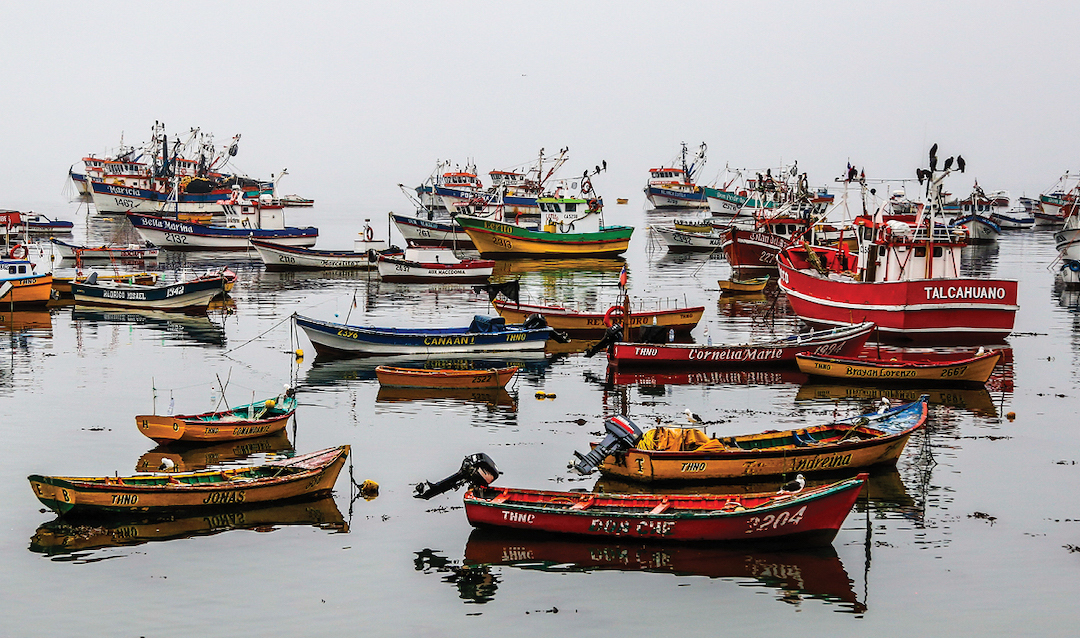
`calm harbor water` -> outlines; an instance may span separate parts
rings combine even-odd
[[[933,390],[929,428],[914,437],[894,470],[878,471],[832,546],[805,551],[665,546],[624,541],[525,538],[470,529],[457,492],[426,501],[412,499],[412,484],[449,475],[467,453],[488,452],[505,473],[499,484],[552,489],[595,489],[598,478],[576,479],[564,468],[574,449],[582,450],[602,431],[602,417],[623,411],[646,425],[659,418],[678,421],[686,407],[701,415],[719,435],[819,422],[869,409],[883,390],[808,382],[798,372],[779,370],[609,375],[604,357],[585,358],[575,342],[521,362],[523,370],[506,392],[466,396],[436,396],[380,390],[371,360],[323,361],[287,319],[292,313],[372,325],[456,325],[492,310],[469,286],[384,284],[369,273],[267,273],[255,257],[169,254],[155,266],[168,271],[228,264],[241,275],[236,291],[207,318],[120,311],[51,310],[0,313],[0,433],[7,454],[0,470],[4,523],[0,528],[0,634],[16,636],[348,635],[536,635],[563,632],[583,636],[657,633],[771,635],[1076,635],[1074,602],[1080,593],[1080,448],[1076,445],[1080,319],[1076,295],[1054,288],[1052,237],[1044,232],[1015,232],[965,253],[966,273],[1020,278],[1020,311],[1004,365],[985,390]],[[30,474],[120,475],[155,467],[166,454],[186,470],[219,463],[249,463],[286,450],[306,451],[350,443],[353,455],[332,499],[161,522],[65,527],[34,498],[25,477]],[[639,226],[627,258],[632,295],[643,302],[706,306],[695,340],[735,341],[797,327],[782,298],[718,299],[717,280],[729,276],[727,262],[705,255],[671,255],[651,240],[644,226],[665,216],[632,206],[610,207],[612,218]],[[295,382],[301,407],[287,434],[238,444],[177,451],[159,448],[136,431],[133,416],[150,410],[205,411],[214,407],[219,376],[233,404],[277,393],[285,383]],[[525,299],[605,310],[617,296],[620,260],[515,260],[498,264],[497,278],[520,278]],[[347,213],[298,211],[290,222],[319,224],[324,248],[345,247],[358,225]],[[75,238],[109,242],[129,232],[124,221],[87,215],[80,210]],[[367,501],[351,486],[368,478],[382,485],[379,497]],[[896,399],[914,398],[919,392],[883,391]],[[632,489],[605,479],[606,491]],[[290,354],[297,346],[307,353],[300,363]],[[556,394],[554,399],[535,399],[538,390]]]

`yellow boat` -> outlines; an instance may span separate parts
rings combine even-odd
[[[972,357],[933,361],[894,360],[817,355],[809,354],[796,355],[796,360],[801,371],[807,375],[852,380],[888,381],[925,383],[930,382],[950,384],[959,383],[985,384],[1002,357],[1001,351],[993,351]]]
[[[608,457],[599,467],[603,475],[639,482],[745,480],[754,477],[801,473],[808,474],[868,467],[895,463],[913,432],[924,424],[927,416],[927,397],[923,396],[918,401],[887,410],[827,424],[782,431],[768,431],[756,434],[710,438],[702,430],[659,427],[648,431],[636,446]]]
[[[472,388],[495,389],[504,387],[517,371],[517,367],[466,370],[407,368],[388,366],[379,366],[374,370],[382,387],[438,389],[468,389]]]
[[[595,313],[581,312],[559,306],[547,306],[509,302],[497,299],[491,302],[499,314],[510,324],[522,323],[529,315],[540,314],[545,318],[548,326],[558,331],[568,331],[574,333],[603,332],[613,323],[621,323],[624,312],[622,305],[614,305],[605,313]],[[647,325],[656,325],[674,329],[678,333],[690,333],[703,317],[704,306],[698,306],[678,309],[630,311],[629,328],[636,328]]]
[[[718,281],[722,294],[750,294],[759,293],[764,290],[770,278],[767,274],[766,276],[758,278],[743,280],[738,279],[722,280]]]
[[[195,443],[212,443],[264,436],[283,430],[296,409],[296,397],[291,388],[277,397],[235,407],[228,410],[189,415],[141,415],[134,417],[140,433],[160,443],[179,441]]]
[[[312,498],[330,493],[351,449],[345,445],[283,460],[271,461],[259,466],[210,471],[165,473],[117,477],[97,477],[85,478],[31,475],[27,477],[37,498],[48,507],[62,515],[83,515],[155,513],[159,514],[190,510],[208,510],[227,506],[250,505],[303,497]]]

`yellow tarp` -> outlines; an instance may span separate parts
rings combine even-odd
[[[690,428],[677,428],[657,427],[646,432],[637,447],[641,449],[661,451],[698,451],[721,450],[726,447],[720,441],[709,437],[701,430]]]

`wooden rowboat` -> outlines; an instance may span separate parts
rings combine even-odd
[[[619,366],[647,365],[653,367],[663,365],[690,367],[708,367],[785,364],[794,364],[796,354],[804,353],[849,355],[859,352],[874,328],[874,324],[868,322],[829,330],[820,330],[774,339],[754,341],[743,344],[720,344],[716,345],[671,343],[663,344],[631,343],[613,343],[609,350],[609,361]]]
[[[757,293],[763,291],[771,277],[767,275],[759,278],[743,280],[733,278],[729,280],[720,280],[718,281],[722,294],[736,294]]]
[[[781,541],[787,544],[831,542],[849,512],[869,475],[860,474],[856,477],[821,487],[804,489],[797,493],[777,492],[720,496],[704,495],[636,494],[626,495],[528,490],[487,486],[470,489],[463,497],[468,521],[475,527],[492,527],[611,538],[629,538],[671,541]]]
[[[158,513],[192,510],[209,510],[224,506],[251,505],[301,497],[312,498],[330,493],[351,448],[345,445],[283,460],[271,461],[259,466],[212,471],[184,472],[114,477],[83,478],[30,475],[28,479],[37,498],[48,507],[62,515],[84,515]]]
[[[481,370],[465,370],[404,368],[388,366],[379,366],[374,370],[381,385],[387,387],[438,389],[449,388],[459,389],[478,388],[500,388],[506,385],[517,371],[518,367],[511,367]]]
[[[508,322],[514,324],[523,322],[529,315],[538,314],[543,316],[551,328],[579,335],[586,333],[603,333],[612,322],[621,323],[624,311],[620,305],[611,306],[606,313],[596,313],[582,312],[558,306],[548,306],[508,302],[497,298],[492,303],[499,314]],[[703,306],[676,309],[631,311],[629,322],[631,330],[646,325],[657,325],[673,329],[679,334],[687,334],[697,326],[705,310]]]
[[[1002,357],[1001,351],[991,351],[984,354],[945,361],[901,361],[876,358],[865,358],[800,354],[795,357],[800,370],[808,375],[853,380],[887,381],[985,384]]]
[[[886,410],[828,424],[782,431],[770,431],[757,434],[711,438],[699,429],[657,428],[648,431],[636,446],[608,457],[599,468],[603,475],[642,482],[679,481],[719,481],[798,473],[810,474],[895,463],[913,432],[926,422],[928,398],[924,395],[918,401]]]
[[[258,401],[226,410],[193,415],[140,415],[135,417],[139,432],[159,443],[178,441],[198,443],[212,443],[264,436],[283,430],[296,409],[296,398],[290,389],[275,398]]]
[[[85,246],[73,244],[54,238],[49,238],[55,250],[62,259],[74,259],[86,261],[91,260],[111,260],[115,259],[130,260],[142,260],[157,259],[159,255],[159,250],[156,246],[143,244]]]

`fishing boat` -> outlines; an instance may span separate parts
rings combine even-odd
[[[285,227],[283,205],[273,202],[268,195],[259,200],[245,200],[237,189],[233,190],[233,199],[220,203],[219,207],[225,210],[225,225],[217,225],[186,222],[154,215],[131,212],[127,217],[141,237],[154,245],[174,250],[247,250],[249,239],[256,239],[284,245],[308,247],[314,246],[318,237],[318,229],[313,227]]]
[[[704,165],[707,147],[703,141],[692,161],[687,160],[687,146],[684,141],[681,146],[681,164],[677,167],[667,167],[651,168],[649,180],[644,190],[647,198],[654,208],[704,208],[708,206],[704,189],[694,183],[694,178]]]
[[[388,247],[386,240],[375,239],[373,229],[370,224],[366,221],[359,236],[354,239],[352,251],[322,250],[282,244],[275,241],[266,241],[249,237],[250,246],[254,247],[268,270],[369,270],[375,268],[378,254],[385,252],[398,253],[399,249]]]
[[[491,275],[495,264],[495,260],[479,259],[459,259],[451,249],[432,247],[407,247],[402,255],[379,255],[376,263],[381,279],[390,282],[485,282]]]
[[[350,446],[345,445],[287,459],[270,461],[258,466],[202,471],[147,474],[121,477],[99,477],[85,478],[33,475],[28,478],[35,495],[46,506],[63,516],[149,513],[155,514],[194,510],[210,510],[223,506],[250,505],[303,497],[312,498],[330,493],[350,451]]]
[[[669,226],[655,224],[648,227],[659,236],[666,246],[669,252],[720,252],[724,237],[723,233],[714,230],[710,225],[708,229],[701,229],[689,230],[681,228],[675,225]]]
[[[455,220],[468,234],[482,257],[516,255],[545,256],[552,255],[614,257],[626,251],[634,228],[626,226],[604,226],[602,201],[596,196],[587,174],[578,180],[568,181],[550,196],[536,199],[542,219],[541,225],[537,227],[463,214],[456,215]]]
[[[464,496],[466,515],[472,526],[527,530],[540,533],[690,542],[751,541],[781,541],[788,544],[830,543],[850,511],[869,475],[860,474],[856,477],[825,486],[804,489],[797,493],[777,492],[722,496],[670,494],[608,494],[531,490],[485,486],[472,488]]]
[[[757,278],[743,280],[734,278],[727,280],[717,280],[721,290],[721,294],[731,295],[760,293],[767,286],[770,276],[765,274],[765,276]]]
[[[488,389],[504,387],[518,370],[517,367],[494,368],[485,370],[428,369],[418,368],[407,368],[388,366],[378,366],[375,370],[380,385],[384,387],[436,389],[462,389],[479,388]]]
[[[543,316],[551,328],[578,336],[589,333],[601,333],[616,323],[622,324],[627,323],[632,330],[645,326],[660,326],[666,329],[673,329],[678,334],[688,334],[699,324],[705,310],[703,306],[657,310],[632,310],[628,321],[624,320],[625,312],[623,306],[617,304],[612,306],[604,313],[582,312],[560,306],[549,306],[519,303],[496,299],[491,302],[498,313],[506,320],[512,323],[520,323],[535,313]]]
[[[404,328],[356,326],[318,320],[294,314],[295,323],[303,329],[319,354],[334,356],[386,355],[391,354],[431,354],[543,350],[547,341],[556,332],[542,320],[508,326],[501,317],[494,318],[477,315],[468,326],[449,328]]]
[[[433,213],[426,216],[412,216],[390,213],[391,220],[408,245],[413,246],[436,246],[451,247],[464,250],[476,249],[467,232],[451,219],[436,219]]]
[[[807,375],[852,380],[895,381],[899,382],[960,384],[964,383],[985,384],[1002,357],[1001,351],[992,351],[974,356],[954,357],[950,360],[900,361],[893,359],[849,357],[806,354],[796,355],[796,361],[800,370]]]
[[[140,415],[134,417],[140,433],[159,443],[166,443],[175,441],[206,444],[263,436],[283,430],[296,409],[295,392],[290,388],[276,397],[262,400],[224,410],[191,415]]]
[[[810,325],[821,326],[848,324],[854,321],[873,321],[884,339],[892,340],[952,343],[1000,340],[1012,332],[1017,308],[1017,281],[960,275],[961,254],[967,242],[964,233],[944,227],[942,220],[942,182],[952,171],[953,157],[946,160],[944,170],[937,170],[936,144],[931,153],[930,169],[917,170],[926,187],[927,207],[910,221],[902,216],[887,219],[881,211],[871,219],[857,219],[859,243],[858,254],[849,253],[847,245],[788,247],[777,258],[780,271],[779,287],[785,292],[794,313]],[[956,166],[964,166],[961,157]]]
[[[51,297],[52,292],[53,278],[52,273],[39,273],[35,264],[25,259],[27,252],[24,246],[17,245],[9,251],[9,258],[0,258],[0,308],[9,309],[14,306],[46,305]]]
[[[640,441],[628,449],[621,449],[606,458],[599,466],[601,474],[639,482],[744,480],[753,477],[801,473],[806,474],[842,471],[896,463],[912,433],[925,424],[928,408],[926,395],[915,402],[826,424],[744,435],[711,437],[699,428],[659,427],[646,431]]]
[[[619,366],[653,366],[708,367],[785,364],[794,364],[795,355],[802,353],[853,355],[859,352],[875,327],[873,323],[865,322],[859,324],[792,335],[776,339],[763,339],[742,344],[721,344],[717,345],[668,343],[664,344],[634,343],[613,343],[608,352],[609,361]]]
[[[226,278],[220,274],[168,284],[141,285],[117,281],[100,281],[92,273],[84,282],[72,282],[71,289],[77,305],[85,305],[156,309],[161,310],[205,310],[213,298],[224,293],[226,286]]]
[[[74,224],[70,221],[53,219],[45,215],[32,212],[24,213],[11,210],[0,210],[0,233],[17,235],[50,233],[57,234],[67,234],[72,232]]]
[[[159,250],[156,246],[143,244],[84,246],[68,243],[53,237],[49,240],[58,256],[63,259],[72,259],[85,261],[94,259],[121,260],[137,260],[156,259],[159,255]]]

